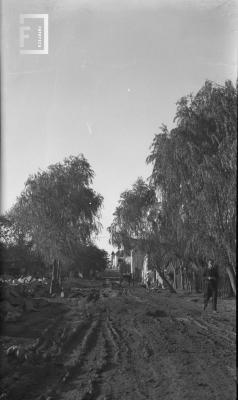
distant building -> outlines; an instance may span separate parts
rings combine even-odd
[[[111,254],[111,268],[115,270],[118,270],[119,269],[118,256],[118,252],[114,253],[113,251]]]
[[[121,266],[125,267],[126,263],[130,272],[133,276],[135,280],[139,281],[144,283],[146,275],[149,270],[149,259],[148,255],[141,251],[134,249],[129,252],[131,253],[127,255],[125,251],[120,249],[116,252],[111,252],[111,268],[116,270],[120,270]],[[159,272],[155,271],[152,273],[154,282],[158,279],[158,273]]]

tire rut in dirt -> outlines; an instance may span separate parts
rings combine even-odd
[[[79,376],[84,375],[84,370],[88,368],[90,364],[90,358],[92,353],[94,353],[94,349],[97,344],[99,334],[100,330],[100,320],[96,318],[91,324],[88,330],[86,331],[82,340],[74,349],[68,357],[64,365],[65,367],[65,371],[61,381],[61,396],[58,398],[71,398],[70,395],[71,391],[76,387],[80,387],[79,388],[82,393],[82,379],[79,380]],[[84,398],[79,396],[78,398]]]
[[[130,340],[131,334],[130,326],[128,324],[127,328],[124,328],[119,320],[115,320],[115,323],[111,318],[110,323],[111,329],[114,335],[115,341],[120,350],[118,355],[119,367],[121,374],[122,384],[124,387],[128,387],[128,400],[133,392],[137,399],[148,399],[148,377],[147,372],[145,368],[145,361],[143,357],[141,357],[141,344],[137,340],[138,346]],[[120,394],[118,393],[119,397],[114,398],[121,399]]]
[[[108,383],[105,374],[106,374],[116,367],[117,357],[116,355],[118,350],[110,330],[110,327],[107,320],[100,320],[97,324],[97,334],[90,336],[93,341],[89,341],[87,347],[88,351],[85,351],[83,358],[79,364],[77,370],[71,377],[71,379],[67,389],[61,394],[61,399],[76,399],[80,400],[95,399],[103,393],[105,398],[105,392],[108,397],[112,399],[112,388],[109,382]],[[106,385],[107,389],[105,391]]]

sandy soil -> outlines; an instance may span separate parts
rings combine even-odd
[[[148,293],[143,288],[113,289],[96,287],[91,295],[80,300],[76,298],[51,301],[37,312],[27,312],[18,323],[5,323],[1,333],[1,399],[16,400],[87,400],[91,399],[100,400],[141,400],[145,399],[180,400],[184,399],[201,400],[236,400],[235,342],[235,300],[219,300],[218,305],[219,314],[213,314],[209,306],[207,312],[202,311],[202,295],[171,294],[167,291],[156,291]],[[6,351],[12,344],[19,345],[20,353],[6,356]]]

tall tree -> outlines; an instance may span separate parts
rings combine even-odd
[[[164,213],[173,233],[179,233],[181,240],[185,243],[183,256],[196,256],[213,257],[229,275],[232,287],[235,293],[236,258],[235,260],[236,239],[236,171],[237,119],[236,109],[237,103],[237,90],[228,80],[223,87],[207,81],[197,94],[184,97],[177,103],[177,111],[176,115],[177,127],[169,132],[165,126],[160,134],[155,136],[152,146],[152,150],[147,160],[153,167],[151,182],[161,191],[163,200],[162,204]]]
[[[99,214],[102,203],[102,196],[96,193],[91,186],[94,174],[88,162],[83,155],[78,156],[71,156],[62,162],[49,166],[47,170],[36,174],[29,177],[22,192],[15,205],[10,211],[8,216],[24,233],[28,237],[33,241],[37,249],[47,263],[55,265],[64,264],[71,263],[74,253],[79,246],[83,246],[91,244],[92,235],[97,233],[100,228],[99,219]]]
[[[132,188],[123,192],[120,197],[119,204],[114,213],[114,218],[112,224],[108,229],[111,236],[111,243],[119,248],[123,246],[126,251],[139,246],[140,249],[148,245],[148,239],[153,229],[153,220],[152,215],[154,207],[157,201],[155,192],[153,188],[144,182],[142,178],[138,178]]]

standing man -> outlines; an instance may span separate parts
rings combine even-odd
[[[213,312],[217,312],[217,304],[218,284],[219,276],[217,267],[214,263],[214,261],[210,259],[208,262],[208,265],[203,275],[204,277],[205,283],[204,281],[205,286],[204,295],[204,310],[205,310],[208,304],[210,298],[212,297],[212,306]]]

